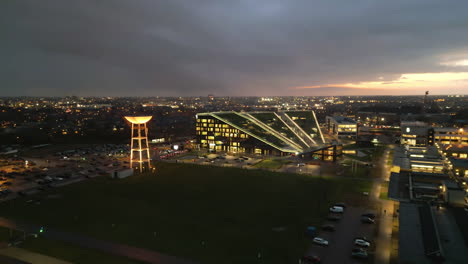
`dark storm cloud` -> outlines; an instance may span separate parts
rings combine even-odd
[[[313,94],[312,90],[291,90],[290,87],[381,80],[390,82],[405,73],[468,71],[467,67],[452,67],[439,64],[445,59],[468,59],[468,1],[413,0],[383,1],[366,0],[346,1],[327,0],[322,1],[246,0],[238,1],[224,0],[202,1],[99,0],[62,1],[7,0],[0,3],[0,31],[2,38],[0,45],[0,92],[5,95],[202,95],[210,93],[218,95],[268,95]]]

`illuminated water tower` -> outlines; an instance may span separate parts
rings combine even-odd
[[[151,163],[149,146],[148,139],[148,129],[146,123],[151,120],[152,116],[125,116],[125,119],[131,123],[131,139],[130,162],[130,167],[133,168],[133,163],[138,163],[141,172],[145,169],[151,168]]]

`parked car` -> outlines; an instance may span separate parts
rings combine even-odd
[[[330,224],[325,224],[327,225],[323,225],[321,228],[322,230],[327,231],[331,231],[331,232],[335,231],[335,226]]]
[[[363,240],[370,243],[372,242],[367,238],[363,236],[361,236],[353,238],[356,240],[360,239],[358,240]]]
[[[336,215],[329,215],[327,218],[327,220],[333,221],[337,221],[341,220],[341,217]]]
[[[321,259],[317,256],[303,256],[300,261],[301,264],[319,264],[321,263]]]
[[[342,213],[344,212],[344,208],[339,206],[334,206],[330,208],[329,211],[333,213]]]
[[[375,223],[375,220],[371,218],[367,217],[361,217],[361,222],[364,223],[372,224]]]
[[[375,219],[376,215],[373,213],[367,213],[360,215],[363,217],[368,217],[372,219]]]
[[[370,243],[367,241],[360,239],[356,239],[354,242],[355,245],[363,247],[370,247]]]
[[[346,208],[346,204],[341,202],[339,203],[335,203],[334,206],[343,207],[341,208]]]
[[[44,184],[44,180],[40,179],[35,181],[37,182],[35,183],[40,184]]]
[[[351,256],[357,258],[362,258],[364,259],[368,257],[367,251],[361,248],[354,248],[353,250],[352,248]]]
[[[324,239],[319,237],[315,237],[312,242],[316,244],[324,246],[328,246],[329,244],[329,242],[328,241]]]

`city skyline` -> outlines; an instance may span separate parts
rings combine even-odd
[[[418,95],[427,90],[432,94],[468,94],[468,18],[465,13],[468,3],[464,1],[453,1],[451,5],[438,1],[398,1],[384,2],[360,1],[351,3],[346,1],[254,1],[205,1],[190,5],[182,1],[159,2],[147,1],[130,2],[124,1],[84,1],[74,2],[47,0],[43,1],[5,1],[0,4],[1,29],[6,40],[0,43],[0,56],[4,62],[0,67],[0,92],[5,96],[133,96],[200,96],[211,94],[218,96],[283,96],[364,95]]]

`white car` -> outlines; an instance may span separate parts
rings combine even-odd
[[[362,239],[356,239],[354,242],[355,245],[363,247],[369,247],[370,245],[370,243],[369,242]]]
[[[328,246],[329,242],[328,241],[324,239],[319,237],[315,237],[314,239],[313,237],[313,243],[314,243],[324,246]]]
[[[330,208],[329,211],[333,213],[342,213],[344,212],[344,208],[339,206],[334,206]]]

